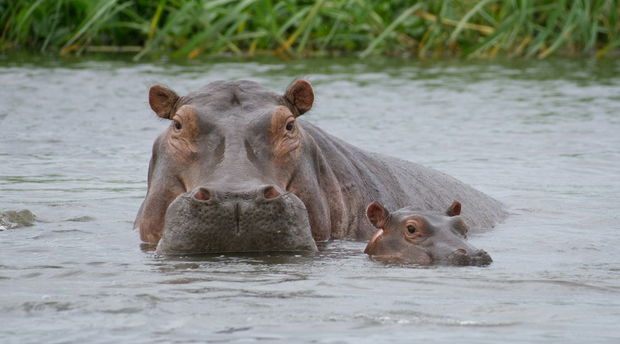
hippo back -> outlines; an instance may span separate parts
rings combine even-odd
[[[379,201],[389,209],[397,209],[408,206],[415,206],[422,209],[437,211],[444,211],[445,205],[457,200],[467,205],[461,215],[474,232],[491,228],[505,217],[506,213],[500,202],[464,183],[439,171],[408,161],[361,149],[328,134],[321,129],[305,121],[303,127],[312,137],[325,161],[340,185],[349,216],[349,225],[343,236],[360,239],[368,239],[375,230],[364,218],[365,206],[373,201]],[[324,178],[325,172],[318,178]]]

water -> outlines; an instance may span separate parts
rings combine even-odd
[[[176,64],[134,64],[122,61],[98,60],[64,62],[36,59],[21,61],[5,58],[0,64],[0,213],[26,209],[38,217],[33,226],[0,230],[0,343],[74,343],[311,342],[315,343],[442,342],[477,343],[517,342],[616,343],[620,341],[620,228],[618,218],[620,184],[620,62],[559,60],[522,62],[406,62],[379,60],[364,64],[354,60],[324,60],[288,62],[227,62]],[[278,255],[219,256],[199,260],[162,258],[141,247],[132,223],[145,192],[147,167],[152,141],[168,124],[149,111],[146,93],[149,85],[159,81],[183,94],[216,79],[250,79],[283,91],[295,76],[312,80],[318,97],[314,110],[303,118],[358,146],[422,163],[448,173],[503,201],[512,215],[492,231],[470,237],[473,244],[490,252],[495,262],[488,267],[418,267],[376,264],[362,253],[365,243],[343,241],[326,244],[317,255],[286,256]]]

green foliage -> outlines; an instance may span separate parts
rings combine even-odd
[[[58,52],[63,55],[95,51],[135,51],[135,58],[167,56],[183,58],[194,58],[201,55],[237,55],[274,54],[284,57],[304,55],[346,54],[355,53],[362,57],[380,54],[395,55],[489,57],[497,54],[543,58],[555,54],[605,54],[620,47],[619,0],[436,0],[416,1],[346,0],[288,1],[266,0],[39,0],[0,0],[0,50],[29,50]]]

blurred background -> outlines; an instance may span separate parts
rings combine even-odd
[[[552,55],[569,56],[586,55],[605,56],[613,53],[620,45],[619,5],[617,0],[447,0],[407,1],[321,0],[317,1],[231,0],[200,1],[194,0],[104,0],[100,1],[78,0],[1,0],[0,5],[0,50],[5,51],[22,50],[63,55],[96,52],[131,52],[135,60],[165,56],[186,59],[215,55],[249,56],[274,55],[284,58],[307,56],[357,55],[361,57],[383,55],[425,58],[448,57],[490,57],[498,55],[517,57],[545,58]]]

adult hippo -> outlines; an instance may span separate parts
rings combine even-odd
[[[490,264],[493,259],[483,250],[479,250],[466,241],[469,228],[460,216],[462,206],[460,202],[454,201],[445,212],[430,211],[413,207],[405,207],[396,211],[390,212],[378,202],[371,203],[366,210],[367,218],[378,230],[369,241],[364,252],[376,260],[388,262],[411,263],[423,265],[436,264],[443,264],[463,266],[467,265],[482,266]]]
[[[469,205],[462,217],[474,228],[490,228],[504,216],[501,203],[461,182],[440,172],[414,163],[359,149],[300,119],[314,104],[313,88],[306,80],[297,80],[281,95],[268,90],[252,81],[217,81],[182,97],[166,87],[155,85],[149,89],[149,105],[158,116],[170,121],[170,126],[155,140],[148,173],[148,190],[135,222],[143,241],[157,244],[156,252],[162,254],[184,254],[271,251],[312,251],[317,249],[315,242],[343,238],[368,240],[376,230],[364,219],[366,204],[375,199],[390,208],[397,209],[409,204],[417,204],[428,210],[439,210],[454,199],[464,200]]]

